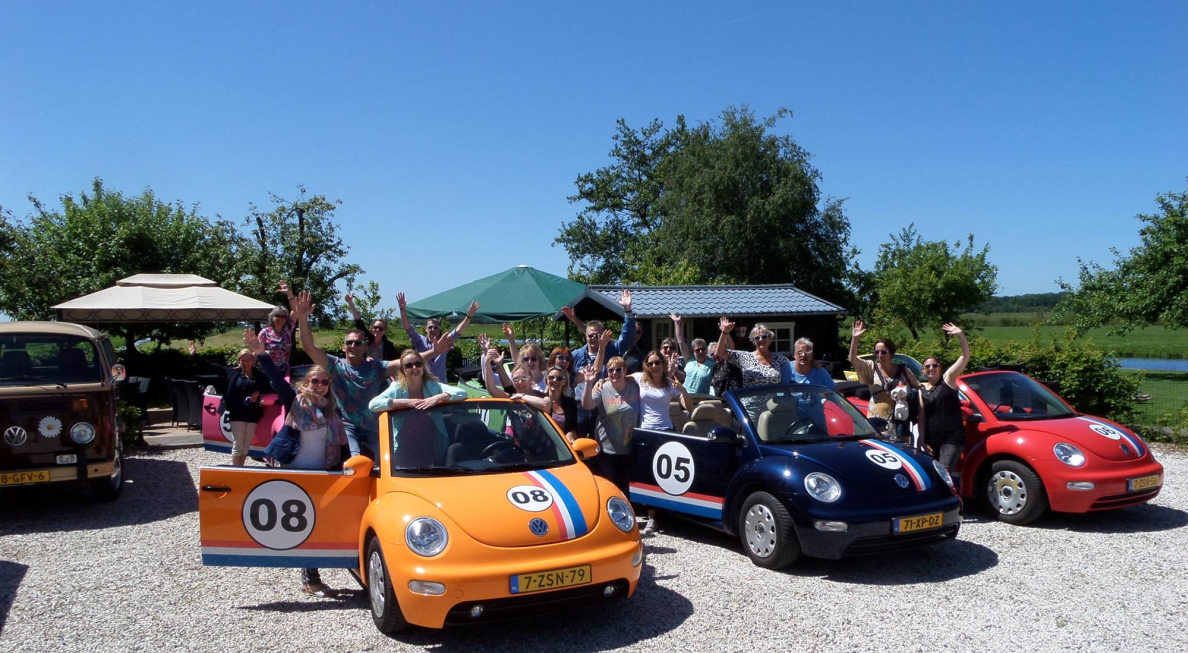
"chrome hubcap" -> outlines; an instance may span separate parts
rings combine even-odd
[[[747,546],[754,555],[763,558],[769,557],[774,551],[777,544],[777,540],[774,516],[767,506],[760,504],[756,504],[749,509],[745,517],[744,526]]]
[[[383,616],[385,605],[385,581],[382,560],[379,551],[374,551],[369,555],[368,566],[368,585],[372,611],[377,616]]]
[[[1027,487],[1018,475],[1009,471],[1000,471],[992,476],[988,485],[987,490],[991,505],[1001,514],[1006,515],[1016,514],[1026,506],[1028,495]]]

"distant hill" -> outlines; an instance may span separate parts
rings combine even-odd
[[[1052,292],[1050,293],[1037,293],[1012,296],[996,296],[978,308],[975,312],[984,313],[1029,313],[1050,311],[1068,294],[1064,292]]]

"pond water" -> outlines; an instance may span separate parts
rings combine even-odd
[[[1162,359],[1140,358],[1121,358],[1119,361],[1122,368],[1127,369],[1155,370],[1166,371],[1177,371],[1188,372],[1188,360],[1182,359]]]

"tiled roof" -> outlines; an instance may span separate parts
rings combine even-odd
[[[615,302],[623,289],[631,290],[633,309],[639,317],[666,316],[673,312],[689,317],[704,317],[783,314],[829,314],[846,313],[842,307],[800,290],[789,284],[773,285],[679,286],[589,286],[589,293],[598,293],[611,303]]]

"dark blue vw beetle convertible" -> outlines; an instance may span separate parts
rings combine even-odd
[[[675,431],[635,429],[636,456],[630,488],[634,503],[662,509],[740,537],[745,553],[759,566],[775,569],[791,564],[800,554],[831,559],[907,548],[955,538],[961,525],[961,503],[944,468],[929,457],[906,446],[880,441],[878,431],[848,401],[825,387],[805,385],[772,385],[728,391],[722,401],[698,403],[685,423],[674,423]]]

